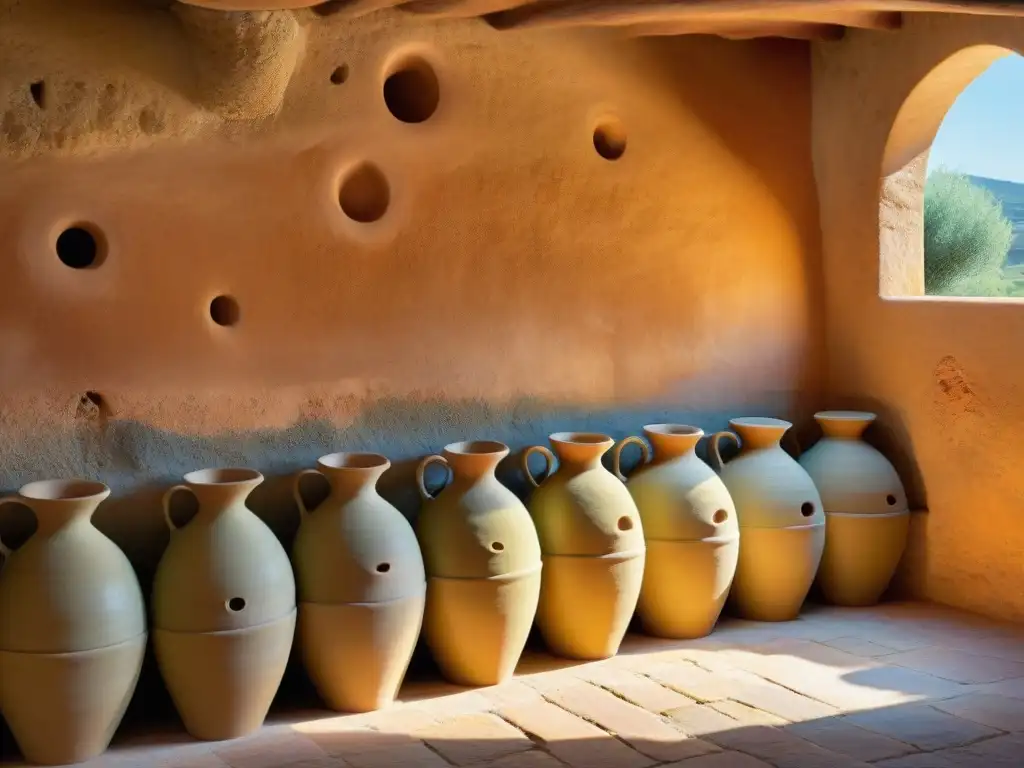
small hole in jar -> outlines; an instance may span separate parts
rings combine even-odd
[[[895,495],[891,494],[886,496],[886,501],[889,506],[894,506],[897,502]]]
[[[330,77],[331,84],[339,85],[345,83],[348,78],[349,70],[347,65],[343,64],[335,68]]]
[[[810,502],[806,502],[802,504],[800,511],[804,517],[810,517],[814,515],[815,509],[814,504]]]
[[[492,542],[491,547],[492,551],[498,552],[503,551],[505,547],[503,543],[499,542]]]
[[[384,562],[377,565],[375,570],[379,573],[385,573],[389,572],[391,567],[389,563]]]
[[[715,524],[721,524],[725,522],[729,517],[728,512],[724,509],[719,509],[713,514],[712,519]]]
[[[245,608],[246,602],[244,598],[240,597],[234,597],[227,601],[227,605],[228,609],[233,612],[240,612]]]
[[[632,530],[634,526],[632,518],[628,516],[624,516],[619,518],[617,522],[617,526],[620,531],[627,531]]]

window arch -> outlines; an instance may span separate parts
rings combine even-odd
[[[914,86],[901,105],[888,135],[882,159],[879,219],[880,253],[880,295],[888,297],[925,296],[925,263],[924,194],[930,150],[945,117],[961,93],[996,61],[1015,54],[1010,49],[986,44],[963,48],[937,64]]]

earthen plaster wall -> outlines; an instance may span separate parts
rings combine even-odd
[[[115,489],[96,521],[129,552],[145,582],[166,541],[159,495],[186,471],[207,466],[252,466],[269,477],[250,502],[286,541],[297,524],[289,474],[334,450],[376,450],[393,459],[383,490],[409,515],[419,506],[411,474],[415,459],[459,438],[498,438],[518,450],[557,429],[601,429],[621,437],[654,420],[679,420],[718,430],[730,416],[753,413],[804,419],[817,403],[823,334],[820,306],[820,238],[810,152],[810,75],[807,44],[777,41],[736,43],[710,38],[639,41],[597,33],[499,33],[478,20],[436,23],[393,11],[352,20],[306,12],[236,14],[125,0],[4,2],[0,2],[0,399],[0,489],[51,476],[96,477]],[[437,112],[420,124],[396,121],[384,103],[381,85],[394,62],[414,54],[432,65],[441,87]],[[380,171],[362,192],[379,202],[381,174],[387,183],[386,210],[377,222],[353,222],[339,208],[339,185],[349,171],[367,162]],[[81,222],[94,229],[103,252],[95,267],[72,270],[55,256],[55,239],[64,228]],[[595,152],[593,128],[609,119],[626,133],[626,151],[615,161]],[[0,533],[14,545],[31,529],[27,512],[0,507]],[[238,301],[238,323],[226,328],[211,322],[208,306],[222,293]],[[501,470],[510,487],[523,489],[514,454]]]
[[[946,108],[969,79],[961,77],[977,55],[992,57],[981,44],[1024,49],[1024,19],[909,14],[901,31],[882,34],[851,33],[844,41],[813,46],[813,87],[814,163],[820,198],[824,258],[830,403],[877,408],[888,426],[889,449],[903,470],[917,504],[929,511],[915,516],[910,552],[904,563],[903,585],[919,595],[981,612],[1024,619],[1024,471],[1024,387],[1024,361],[1015,351],[1024,334],[1024,304],[1013,300],[954,300],[911,295],[923,293],[921,242],[921,186],[927,150]],[[916,94],[916,111],[888,141],[899,112],[915,89],[933,70],[941,76]],[[941,88],[943,78],[956,87]]]

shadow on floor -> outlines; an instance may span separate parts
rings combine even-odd
[[[470,690],[444,683],[426,651],[418,649],[398,706],[369,715],[341,716],[324,710],[297,660],[293,660],[265,728],[250,738],[212,744],[192,741],[183,731],[151,659],[132,706],[107,756],[86,766],[194,766],[198,768],[301,768],[465,765],[496,768],[534,768],[674,765],[690,768],[818,767],[948,768],[1018,766],[1024,753],[1024,629],[933,606],[902,603],[867,609],[838,609],[809,606],[798,621],[770,625],[725,618],[711,636],[695,641],[667,641],[630,633],[617,658],[603,662],[575,663],[550,657],[535,636],[510,685]],[[13,739],[3,731],[4,765],[17,759]]]

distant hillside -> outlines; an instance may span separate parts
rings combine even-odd
[[[975,176],[969,176],[972,182],[989,190],[1002,203],[1004,215],[1013,223],[1014,237],[1007,261],[1008,266],[1024,265],[1024,184]]]

